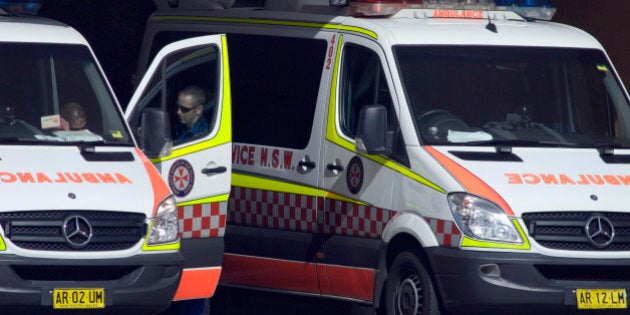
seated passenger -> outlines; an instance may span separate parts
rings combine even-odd
[[[61,112],[62,117],[65,122],[63,126],[65,130],[73,130],[73,131],[85,129],[87,122],[86,114],[84,109],[79,103],[75,102],[68,102],[62,107]]]

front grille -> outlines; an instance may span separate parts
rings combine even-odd
[[[144,214],[134,213],[103,211],[22,211],[18,212],[0,212],[0,223],[5,232],[6,238],[18,247],[29,250],[52,251],[113,251],[131,248],[146,235],[147,228]],[[63,236],[62,228],[65,219],[75,215],[81,216],[87,220],[92,227],[93,235],[90,241],[86,246],[79,248],[71,246]]]
[[[630,213],[602,212],[576,212],[545,212],[527,213],[523,214],[522,218],[528,230],[530,236],[540,245],[547,248],[561,250],[588,251],[630,251]],[[588,220],[594,216],[600,216],[608,219],[614,228],[614,236],[611,243],[603,248],[599,248],[592,243],[587,236],[585,228]]]

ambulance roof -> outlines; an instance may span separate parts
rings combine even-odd
[[[321,6],[314,6],[315,9],[295,11],[290,8],[234,8],[214,10],[187,10],[163,9],[156,15],[193,16],[216,17],[231,19],[242,19],[253,22],[257,20],[270,20],[277,24],[285,23],[299,26],[299,22],[327,25],[329,29],[338,24],[354,28],[359,28],[375,34],[379,41],[386,41],[391,45],[403,44],[434,45],[495,45],[561,47],[592,48],[602,49],[601,44],[589,34],[577,28],[562,24],[540,20],[526,19],[511,11],[475,11],[483,13],[483,18],[452,18],[432,17],[430,9],[404,9],[392,16],[382,17],[353,17],[347,15],[347,11]],[[490,21],[496,28],[496,33],[486,28]]]
[[[394,16],[386,18],[355,18],[349,17],[345,20],[344,24],[368,29],[376,33],[380,39],[389,41],[390,45],[401,44],[444,45],[497,45],[520,46],[569,47],[588,48],[602,48],[601,44],[594,38],[582,30],[566,25],[552,22],[535,20],[526,20],[522,18],[502,17],[498,14],[493,18],[493,13],[489,12],[490,19],[486,18],[448,18],[414,17],[419,10],[403,10]],[[490,23],[494,24],[496,33],[487,27]]]
[[[37,17],[0,16],[0,29],[3,29],[0,33],[0,42],[44,43],[87,44],[85,38],[72,28],[59,22],[49,19]]]

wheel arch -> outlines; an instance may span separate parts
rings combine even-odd
[[[420,261],[424,264],[433,279],[432,267],[430,264],[424,248],[439,245],[436,237],[427,221],[414,212],[402,212],[397,215],[387,224],[382,237],[383,245],[379,254],[378,268],[375,281],[374,304],[375,308],[380,308],[385,286],[388,276],[388,271],[393,261],[397,255],[404,251],[411,250],[418,253]]]

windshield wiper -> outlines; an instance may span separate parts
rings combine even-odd
[[[576,143],[559,141],[535,140],[520,139],[491,139],[493,140],[473,141],[460,144],[470,146],[485,146],[508,147],[520,146],[529,147],[535,147],[539,146],[548,147],[575,147],[579,146]]]

